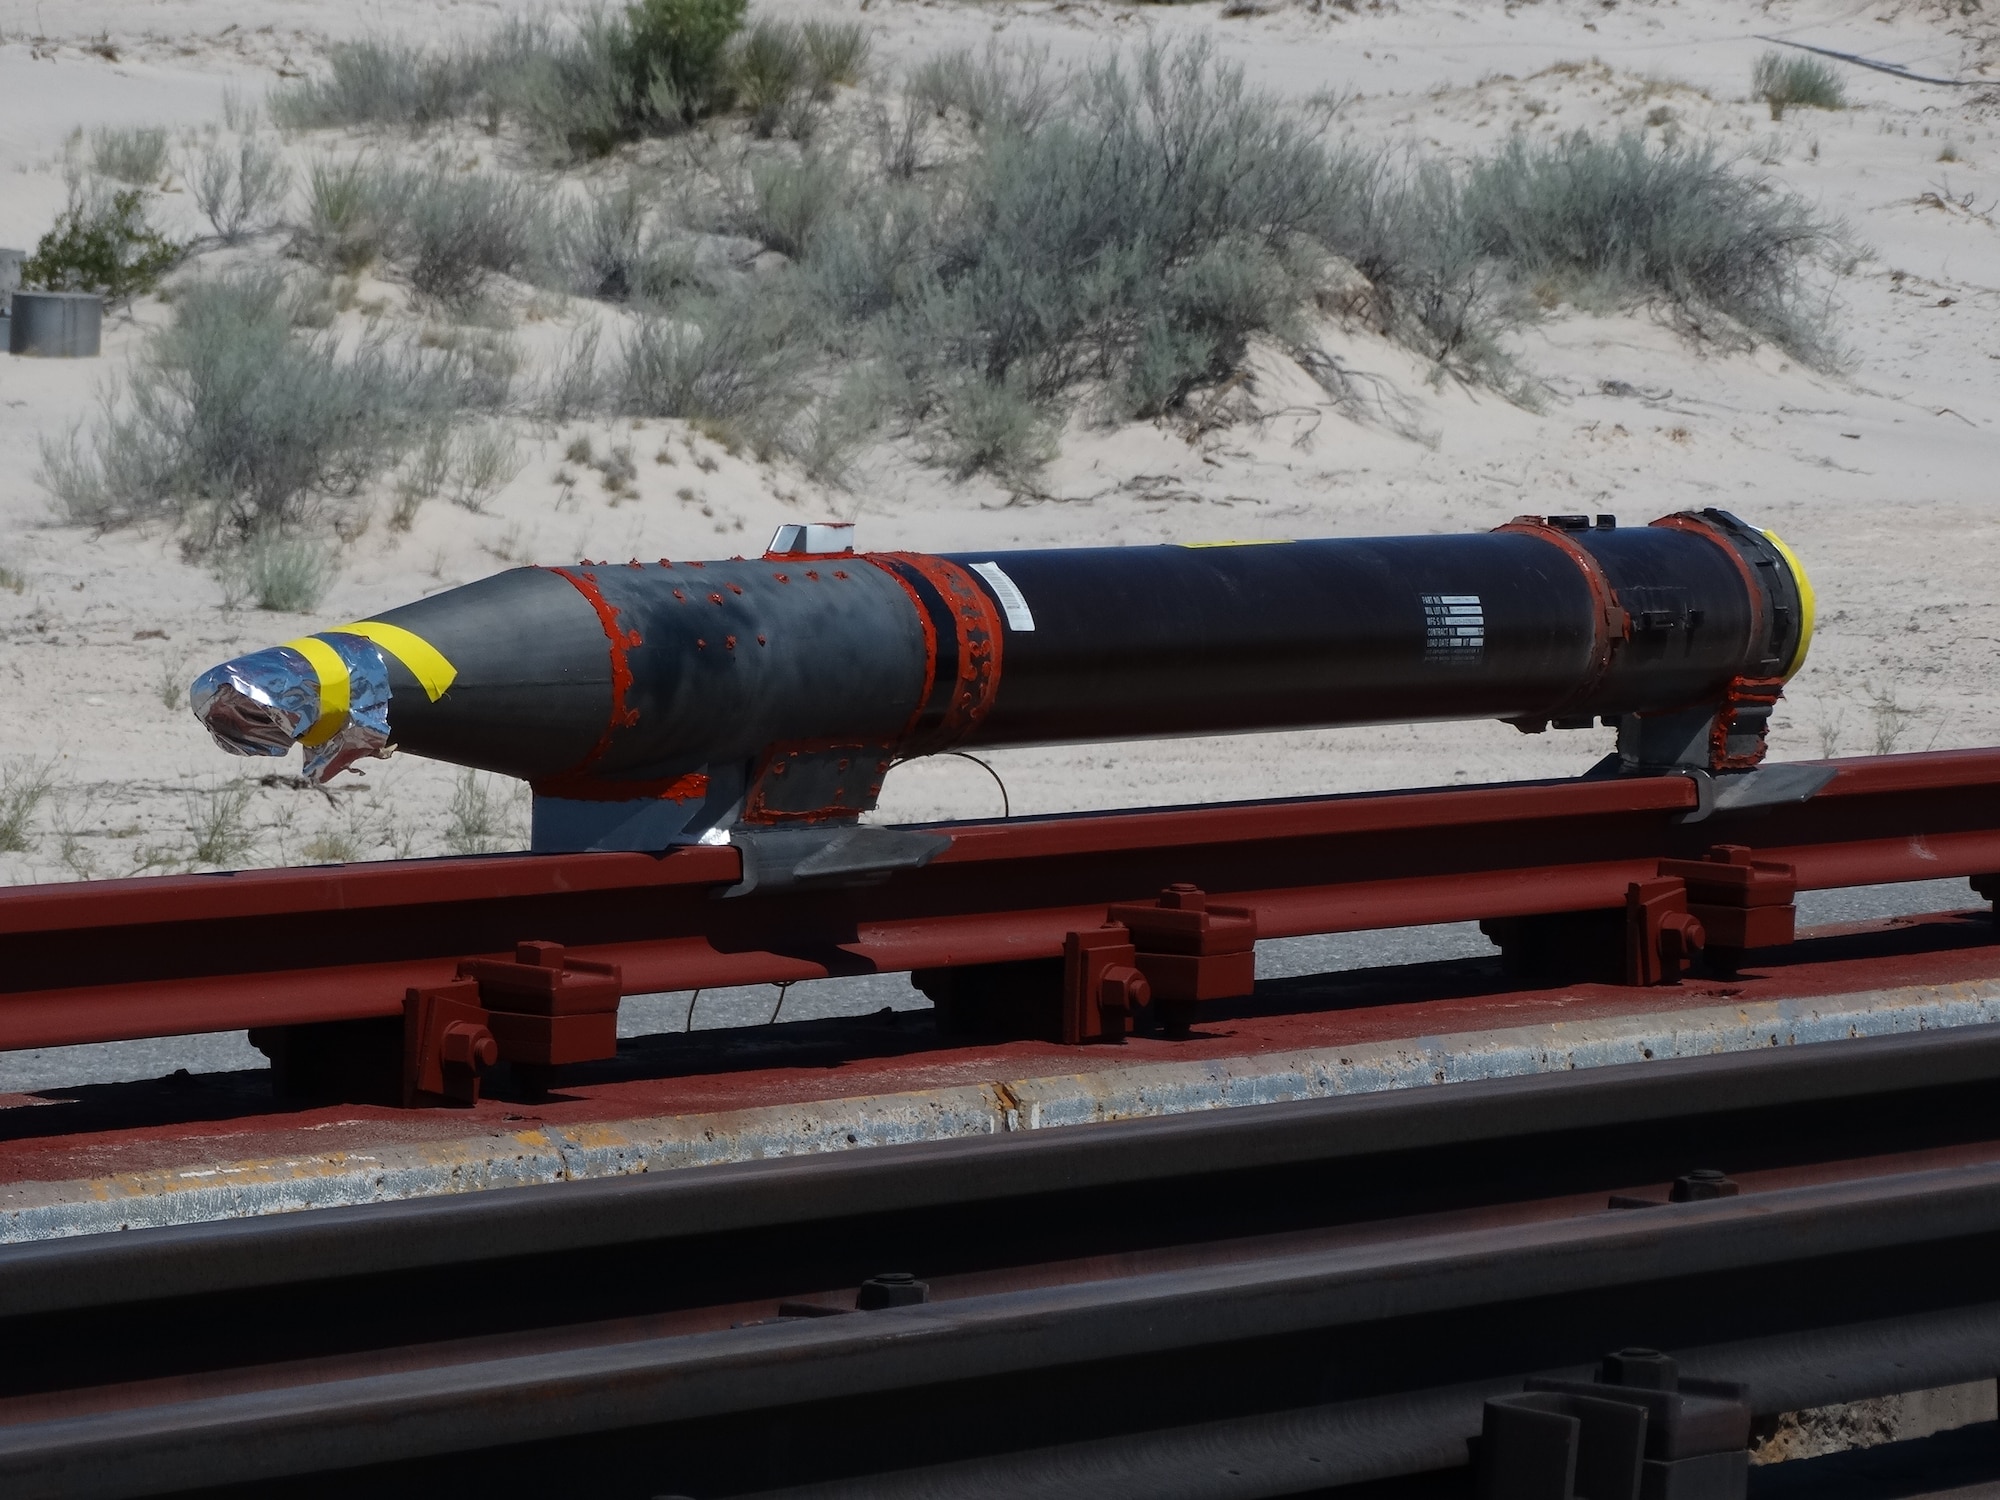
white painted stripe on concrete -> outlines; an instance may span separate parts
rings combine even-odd
[[[0,1188],[0,1243],[222,1219],[894,1144],[1751,1050],[2000,1022],[2000,979],[1941,986],[1912,986],[1821,998],[1720,1005],[1197,1061],[1119,1065],[1114,1050],[1080,1054],[1103,1066],[1081,1073],[700,1114],[605,1122],[388,1146],[377,1152],[328,1152],[63,1181],[19,1183]]]

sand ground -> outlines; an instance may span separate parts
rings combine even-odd
[[[56,783],[25,852],[0,856],[0,880],[49,880],[166,867],[218,784],[279,768],[221,756],[175,696],[178,685],[215,660],[529,560],[730,554],[761,544],[777,521],[835,515],[857,519],[862,546],[933,549],[1480,529],[1522,512],[1609,511],[1634,522],[1688,506],[1723,505],[1784,534],[1812,571],[1823,606],[1813,658],[1778,714],[1775,757],[2000,743],[2000,529],[2000,135],[2000,19],[1932,5],[1820,0],[1551,0],[1515,5],[1445,3],[1143,6],[1101,3],[763,3],[762,14],[846,13],[873,27],[879,87],[928,52],[1000,38],[1080,61],[1144,37],[1206,36],[1257,85],[1295,98],[1326,90],[1345,99],[1337,126],[1367,139],[1470,155],[1518,131],[1639,126],[1710,138],[1846,222],[1861,253],[1829,288],[1850,360],[1839,374],[1812,373],[1768,347],[1739,352],[1689,343],[1658,309],[1557,313],[1514,336],[1514,351],[1541,391],[1536,410],[1447,382],[1377,335],[1328,327],[1328,345],[1372,399],[1340,406],[1276,355],[1256,360],[1236,420],[1191,437],[1180,422],[1101,427],[1078,418],[1033,498],[947,477],[885,446],[844,490],[727,453],[675,422],[520,426],[524,468],[481,515],[433,501],[406,534],[376,524],[344,550],[341,580],[311,619],[223,608],[219,585],[162,530],[89,531],[59,523],[36,476],[38,441],[86,421],[164,309],[148,302],[109,324],[100,361],[0,360],[0,563],[19,586],[0,588],[0,760],[51,762]],[[510,4],[82,0],[59,7],[0,2],[0,245],[30,246],[63,202],[63,141],[80,126],[159,123],[193,139],[220,121],[226,90],[247,98],[314,65],[329,39],[375,31],[442,36],[489,26]],[[1503,725],[1474,723],[1011,752],[994,756],[1017,812],[1574,773],[1606,752],[1607,730],[1523,736]],[[254,864],[298,860],[329,832],[375,856],[440,850],[450,771],[398,758],[333,794],[258,785]],[[1993,86],[1944,87],[1847,67],[1851,109],[1771,117],[1747,92],[1761,36],[1782,36]],[[980,815],[998,811],[998,792],[980,768],[948,758],[899,768],[883,796],[884,818]],[[560,483],[564,445],[582,431],[643,455],[636,499]],[[186,194],[166,193],[161,217],[192,234],[198,221]],[[495,788],[515,826],[526,822],[517,790]],[[554,330],[519,333],[531,360]]]

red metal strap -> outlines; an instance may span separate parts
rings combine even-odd
[[[1751,565],[1723,530],[1699,515],[1686,513],[1674,513],[1650,523],[1654,527],[1679,530],[1703,537],[1721,549],[1729,558],[1741,577],[1752,613],[1752,627],[1747,637],[1752,643],[1766,640],[1769,627],[1765,593]]]
[[[916,553],[865,554],[862,559],[882,568],[908,592],[923,627],[930,658],[923,694],[896,752],[905,757],[926,754],[951,747],[968,737],[986,718],[997,696],[1003,665],[1003,635],[999,609],[966,569],[940,556]],[[905,567],[921,577],[940,593],[951,610],[956,628],[955,663],[948,663],[927,609],[901,570]],[[938,671],[954,670],[957,678],[941,722],[931,731],[918,733],[917,727],[930,700]]]
[[[1589,672],[1575,693],[1551,710],[1551,717],[1561,717],[1565,708],[1589,699],[1609,669],[1615,649],[1630,637],[1630,621],[1598,559],[1563,528],[1552,526],[1539,516],[1520,516],[1497,528],[1496,532],[1529,535],[1554,545],[1573,561],[1583,575],[1593,602],[1593,648]]]

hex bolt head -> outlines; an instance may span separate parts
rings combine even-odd
[[[866,1311],[923,1304],[930,1300],[930,1287],[909,1272],[899,1271],[881,1273],[864,1280],[858,1288],[855,1305],[857,1310]]]
[[[1669,1201],[1677,1203],[1701,1201],[1738,1196],[1740,1186],[1722,1171],[1715,1169],[1696,1169],[1675,1180],[1669,1193]]]
[[[1678,1387],[1677,1363],[1669,1356],[1659,1351],[1645,1348],[1627,1348],[1606,1356],[1601,1363],[1600,1378],[1602,1383],[1629,1388],[1671,1391]]]

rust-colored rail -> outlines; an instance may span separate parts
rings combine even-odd
[[[1993,1377],[2000,1360],[1991,1266],[2000,1242],[2000,1156],[1989,1100],[2000,1075],[2000,1027],[1983,1026],[923,1143],[0,1246],[0,1488],[9,1496],[105,1499],[242,1486],[289,1496],[697,1495],[856,1499],[1283,1496],[1430,1472],[1458,1491],[1484,1401],[1635,1345],[1673,1350],[1687,1374],[1741,1383],[1738,1399],[1761,1415]]]
[[[400,1015],[410,989],[449,984],[466,958],[509,955],[520,941],[560,942],[574,958],[617,965],[624,994],[1048,958],[1062,954],[1066,934],[1103,923],[1108,905],[1148,899],[1176,881],[1255,914],[1257,935],[1271,937],[1614,908],[1666,858],[1694,858],[1723,843],[1790,865],[1803,889],[2000,872],[2000,749],[1841,760],[1830,783],[1805,803],[1682,821],[1698,802],[1694,784],[1676,777],[1496,785],[936,826],[952,843],[927,867],[865,885],[718,896],[742,874],[735,848],[689,847],[662,854],[505,855],[22,887],[0,891],[0,1049]]]

